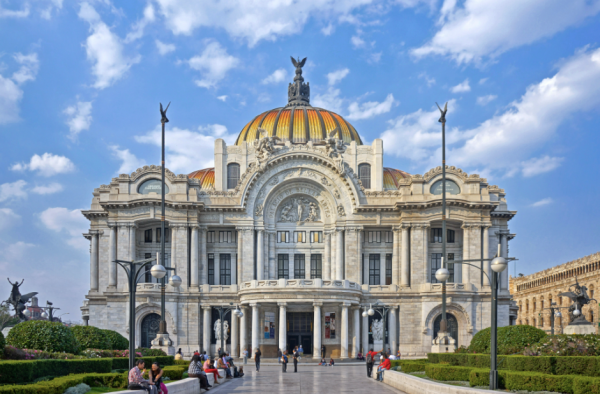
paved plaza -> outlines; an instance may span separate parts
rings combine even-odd
[[[282,373],[280,366],[264,366],[258,374],[249,363],[244,368],[246,375],[240,379],[235,379],[221,387],[217,386],[209,392],[222,393],[278,393],[299,394],[333,394],[377,392],[379,394],[402,394],[404,393],[374,380],[366,378],[366,366],[358,366],[322,367],[299,364],[298,373],[293,373],[293,364],[289,363],[288,373]]]

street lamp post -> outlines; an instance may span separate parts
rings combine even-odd
[[[385,352],[386,339],[388,341],[388,336],[386,335],[387,325],[387,315],[391,308],[384,306],[386,305],[377,306],[377,301],[375,304],[375,309],[371,303],[368,311],[363,311],[362,316],[364,317],[373,316],[376,311],[382,318],[383,326],[384,337],[383,340],[383,351]]]
[[[160,262],[161,266],[166,267],[165,260],[165,123],[170,122],[166,115],[168,109],[171,103],[169,103],[164,111],[161,102],[160,107],[162,131],[161,142],[161,223]],[[166,297],[165,293],[166,281],[164,275],[161,279],[161,319],[159,325],[159,329],[158,333],[160,337],[168,334],[167,329],[167,325],[165,317],[166,313],[165,311]]]
[[[154,258],[137,261],[133,261],[113,260],[124,269],[127,275],[129,288],[129,369],[134,368],[135,354],[135,297],[137,284],[140,277],[140,273],[145,273],[145,267],[153,261],[157,259]],[[156,278],[160,279],[165,277],[167,270],[161,264],[157,264],[151,267],[151,275]]]
[[[47,301],[46,307],[40,307],[40,309],[46,310],[42,313],[41,317],[46,319],[47,317],[48,321],[53,322],[53,317],[54,319],[53,312],[56,310],[60,310],[60,308],[53,307],[53,304],[49,301]]]
[[[228,313],[233,311],[233,315],[235,315],[238,319],[244,316],[243,312],[239,308],[237,305],[234,310],[233,303],[229,303],[229,307],[218,306],[220,307],[213,307],[219,312],[220,326],[220,347],[223,352],[225,351],[224,336],[224,319]],[[232,353],[236,349],[231,349]],[[217,355],[220,357],[220,354]]]
[[[543,308],[542,311],[546,310],[550,311],[550,315],[551,335],[554,336],[555,334],[555,317],[562,317],[562,312],[561,314],[560,309],[568,309],[568,307],[558,307],[556,303],[552,301],[549,308]],[[541,313],[539,315],[541,318]]]

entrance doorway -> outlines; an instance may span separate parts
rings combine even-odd
[[[141,348],[151,348],[151,341],[155,339],[159,330],[160,319],[160,315],[152,313],[145,317],[142,321],[141,328]]]
[[[447,325],[448,331],[450,335],[456,342],[457,347],[460,346],[458,342],[458,325],[456,317],[450,313],[446,313]],[[434,322],[434,329],[433,338],[437,338],[437,335],[440,329],[442,315],[439,315]]]
[[[309,312],[287,312],[287,350],[290,354],[296,346],[302,345],[303,349],[305,355],[312,354],[313,328],[313,313]]]

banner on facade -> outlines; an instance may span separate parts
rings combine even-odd
[[[335,312],[330,312],[332,313],[325,313],[325,338],[328,339],[335,339]]]
[[[265,312],[264,333],[264,339],[274,339],[275,337],[275,313],[273,312]]]

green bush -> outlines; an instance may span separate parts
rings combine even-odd
[[[429,364],[425,361],[421,360],[390,360],[392,367],[400,367],[402,372],[409,373],[423,371],[425,371],[425,367]]]
[[[87,374],[73,375],[56,378],[50,381],[46,381],[27,385],[8,385],[0,386],[0,393],[13,394],[62,394],[71,387],[84,383],[92,387],[96,387],[100,386],[114,388],[126,388],[127,384],[127,374],[118,374],[114,373],[102,374],[95,374]]]
[[[4,349],[6,345],[6,341],[4,336],[0,330],[0,358],[2,358],[4,354]]]
[[[527,325],[517,325],[498,328],[497,342],[498,344],[498,354],[506,355],[510,354],[521,353],[528,347],[547,337],[547,335],[543,330]],[[490,354],[491,332],[489,327],[480,331],[474,335],[468,348],[470,353],[479,353]]]
[[[439,353],[429,353],[428,352],[427,357],[429,363],[433,363],[435,364],[439,363]]]
[[[555,358],[553,357],[539,357],[517,356],[507,356],[503,358],[503,362],[499,369],[507,369],[513,371],[529,371],[547,374],[554,374]]]
[[[600,356],[600,335],[576,335],[560,334],[562,335],[548,336],[524,350],[523,355],[542,356]]]
[[[454,366],[469,366],[469,354],[445,353],[438,353],[438,363],[442,364],[447,363]]]
[[[113,330],[103,329],[103,331],[108,338],[111,344],[111,347],[107,349],[120,350],[124,350],[129,349],[129,340],[119,333]]]
[[[189,360],[174,360],[173,366],[174,365],[182,365],[187,367],[189,366],[190,362]]]
[[[600,377],[600,357],[588,357],[584,356],[578,357],[564,357],[532,357],[535,358],[548,358],[553,359],[555,363],[553,373],[557,375],[580,375],[592,377]]]
[[[80,345],[80,349],[112,349],[111,341],[104,331],[96,327],[92,326],[74,326],[70,328]]]
[[[522,372],[508,371],[504,373],[505,379],[505,389],[510,390],[547,391],[565,393],[573,393],[573,376],[559,375],[551,375],[534,372]]]
[[[7,344],[22,349],[31,349],[42,350],[50,352],[63,352],[77,354],[79,351],[79,344],[72,331],[61,323],[38,320],[32,320],[20,323],[11,329],[6,339]]]
[[[600,379],[596,378],[582,377],[575,377],[573,380],[573,394],[600,394]]]
[[[42,360],[20,361],[6,361],[0,362],[0,383],[23,383],[32,382],[39,378],[47,376],[65,376],[70,374],[93,373],[104,373],[112,371],[112,359],[84,359],[82,360]]]
[[[490,359],[490,355],[484,354],[471,354],[469,355],[468,356],[468,366],[478,368],[490,368],[491,361]]]
[[[143,357],[152,357],[163,356],[167,356],[167,355],[163,350],[159,349],[141,348],[137,348],[136,351],[141,353]]]
[[[455,366],[451,366],[440,364],[430,364],[425,367],[426,374],[429,378],[441,381],[469,381],[469,376],[473,368],[467,367]]]
[[[171,380],[181,380],[184,372],[187,372],[187,368],[182,366],[169,366],[163,368],[163,377],[167,377]],[[144,376],[144,378],[148,379],[149,367],[147,366],[148,370]]]

